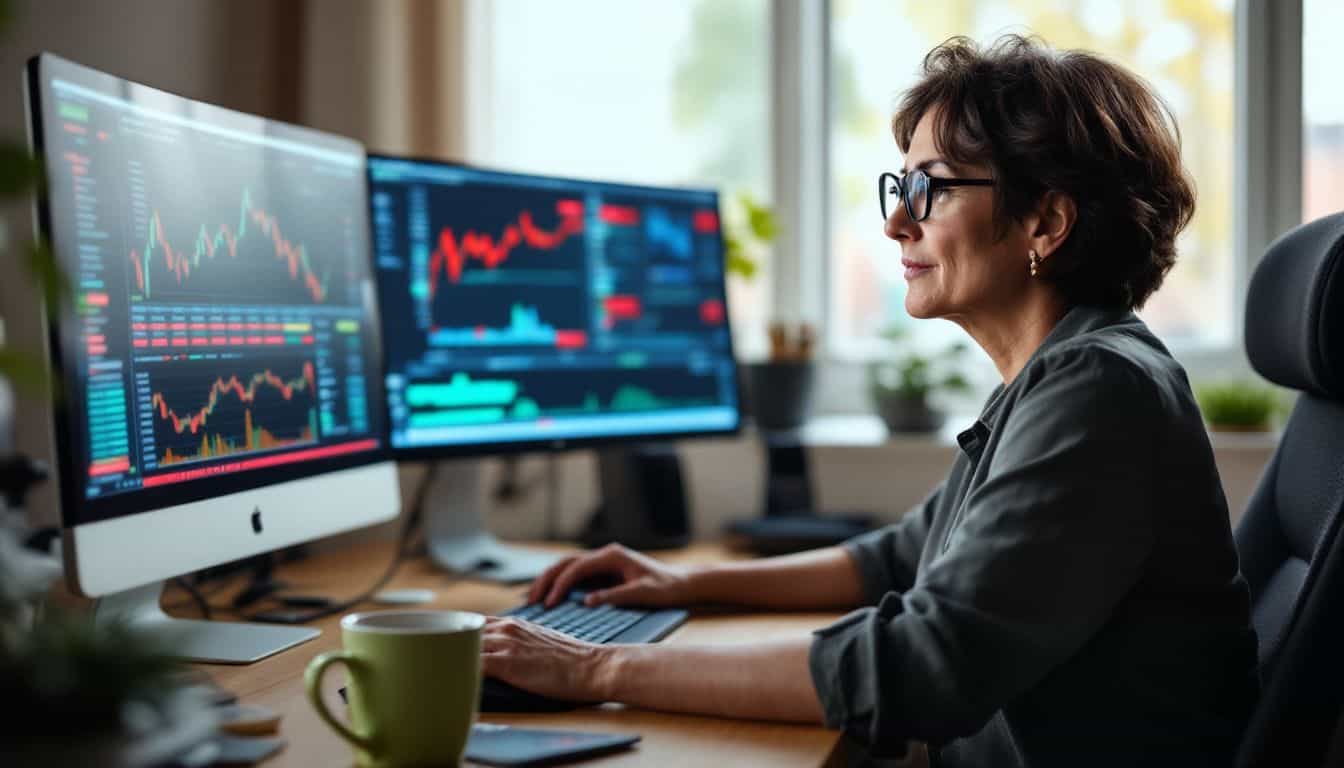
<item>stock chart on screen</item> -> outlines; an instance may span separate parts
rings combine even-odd
[[[376,328],[370,327],[371,280],[364,153],[357,143],[200,104],[122,81],[58,60],[45,60],[41,145],[49,165],[49,231],[74,290],[76,320],[62,343],[80,456],[87,469],[85,496],[91,498],[243,471],[366,452],[378,448],[382,416]]]
[[[517,174],[390,157],[370,157],[369,168],[374,245],[385,328],[386,378],[393,446],[407,448],[728,431],[738,425],[736,380],[724,295],[723,253],[715,191],[631,186]]]

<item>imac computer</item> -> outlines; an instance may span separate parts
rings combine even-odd
[[[657,547],[659,537],[623,535],[624,525],[658,513],[643,502],[683,493],[679,482],[651,482],[632,451],[610,446],[702,435],[731,434],[741,429],[737,377],[725,297],[724,251],[715,190],[648,187],[503,172],[432,160],[370,155],[369,170],[374,249],[383,318],[389,425],[392,449],[400,459],[432,459],[519,451],[598,446],[604,525],[593,537]],[[427,511],[426,526],[431,557],[445,567],[503,581],[535,577],[551,556],[504,546],[484,531],[473,493],[458,493],[453,508]]]
[[[46,185],[37,207],[38,221],[72,287],[70,301],[55,313],[47,334],[58,397],[53,410],[66,574],[73,589],[100,598],[96,621],[120,620],[171,643],[179,656],[218,662],[249,662],[317,635],[311,628],[170,619],[158,607],[162,579],[396,517],[401,507],[394,464],[387,450],[377,297],[371,273],[365,151],[359,142],[188,100],[43,54],[29,61],[26,77],[31,141],[46,164]]]

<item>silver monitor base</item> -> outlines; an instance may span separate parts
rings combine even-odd
[[[321,633],[318,629],[265,624],[181,619],[168,616],[161,608],[159,602],[163,584],[156,583],[118,593],[99,599],[95,611],[95,623],[100,626],[119,623],[161,647],[172,656],[190,661],[226,664],[245,664],[254,662],[317,637]]]
[[[561,558],[559,554],[505,544],[484,530],[484,516],[481,505],[480,463],[472,460],[441,461],[435,470],[434,485],[429,491],[424,526],[429,557],[439,566],[464,576],[493,582],[514,583],[531,580]]]
[[[479,579],[504,583],[516,583],[534,579],[560,558],[556,554],[507,545],[484,531],[446,537],[431,537],[428,542],[429,555],[437,565],[459,574]]]

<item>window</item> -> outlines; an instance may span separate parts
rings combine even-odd
[[[1344,28],[1344,5],[1337,0],[1305,0],[1303,7],[1302,94],[1303,100],[1303,184],[1302,217],[1304,222],[1344,210],[1344,102],[1336,79],[1344,69],[1344,52],[1338,39],[1338,31]]]
[[[771,157],[768,0],[699,0],[689,3],[634,3],[627,0],[572,0],[562,3],[539,0],[496,0],[478,5],[489,15],[488,70],[484,98],[472,102],[488,112],[486,120],[473,122],[472,161],[530,172],[652,184],[714,186],[728,199],[743,191],[768,202]],[[731,318],[738,337],[764,328],[771,289],[765,262],[754,279],[729,278]]]
[[[877,172],[900,168],[902,161],[887,126],[898,96],[917,76],[923,56],[938,43],[956,34],[967,34],[983,44],[1006,32],[1034,32],[1056,48],[1086,48],[1110,57],[1149,79],[1173,110],[1184,141],[1184,159],[1197,184],[1198,206],[1193,220],[1180,239],[1178,263],[1141,314],[1156,332],[1169,341],[1201,346],[1232,344],[1235,327],[1233,230],[1234,0],[1115,2],[1111,0],[971,0],[953,4],[915,0],[833,0],[831,24],[832,110],[830,151],[832,174],[829,325],[832,348],[845,356],[869,355],[881,330],[911,324],[904,310],[905,285],[899,264],[899,247],[884,237],[873,191]],[[913,326],[928,336],[960,333],[949,324]],[[1322,40],[1337,25],[1321,25]],[[1344,150],[1344,134],[1338,134],[1337,150]],[[1336,5],[1335,0],[1313,0],[1320,5]],[[1320,77],[1340,71],[1323,67]]]

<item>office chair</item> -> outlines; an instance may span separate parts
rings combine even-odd
[[[1344,543],[1339,536],[1344,505],[1344,216],[1341,212],[1291,230],[1271,244],[1252,277],[1247,298],[1244,337],[1250,363],[1262,377],[1300,393],[1280,441],[1234,534],[1242,570],[1251,587],[1253,621],[1259,638],[1259,667],[1263,693],[1240,745],[1237,766],[1322,766],[1344,707]]]

